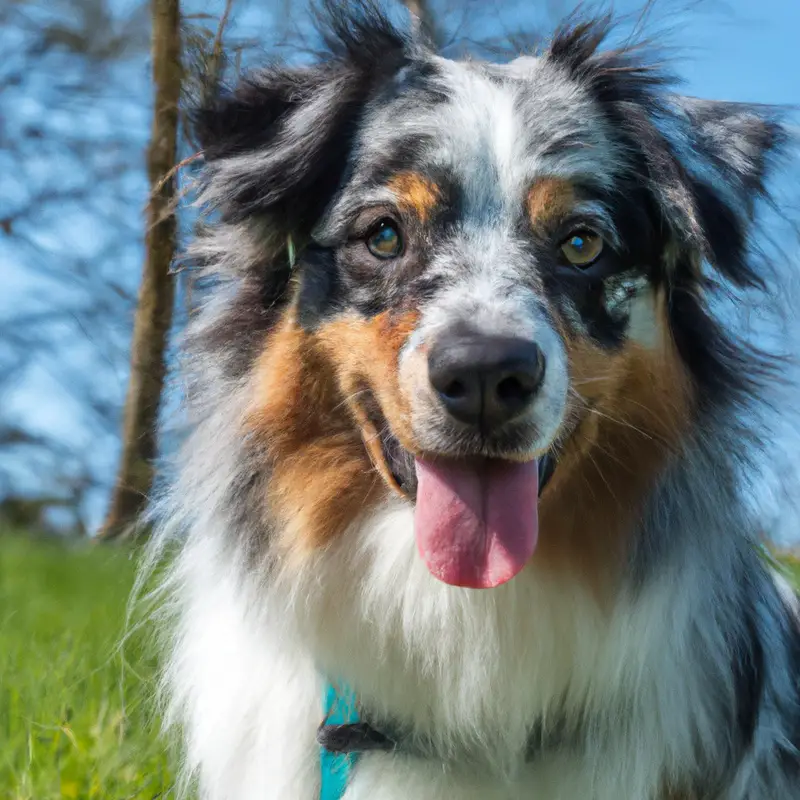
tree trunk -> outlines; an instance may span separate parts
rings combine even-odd
[[[145,259],[133,330],[130,374],[123,419],[121,459],[108,513],[99,535],[106,540],[130,534],[136,530],[137,519],[146,505],[153,482],[153,462],[157,452],[157,432],[159,411],[166,373],[166,352],[173,314],[174,288],[171,266],[176,250],[176,222],[174,214],[176,198],[175,176],[170,174],[177,160],[178,112],[181,86],[180,35],[180,0],[151,0],[153,78],[155,97],[151,141],[148,152],[148,174],[151,191],[146,217]]]

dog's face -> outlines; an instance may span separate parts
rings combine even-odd
[[[482,456],[528,462],[544,453],[583,415],[577,399],[614,390],[603,378],[626,350],[663,352],[669,332],[659,294],[663,258],[644,194],[626,183],[624,143],[615,140],[596,102],[545,59],[522,59],[504,68],[429,59],[424,69],[407,67],[392,79],[392,96],[368,111],[354,141],[352,171],[314,232],[303,263],[297,302],[298,322],[325,342],[344,393],[378,431],[388,433],[413,455],[456,458]],[[409,487],[414,477],[400,473],[398,483]]]
[[[613,489],[597,458],[632,461],[639,480],[650,479],[661,457],[679,442],[683,425],[696,407],[733,396],[740,387],[723,338],[704,307],[702,261],[709,261],[735,281],[750,279],[744,256],[751,195],[760,190],[765,152],[774,144],[778,129],[744,109],[666,96],[657,77],[626,54],[597,55],[601,29],[591,25],[561,34],[542,57],[523,57],[505,66],[447,61],[403,40],[381,20],[338,18],[339,53],[320,67],[263,75],[200,117],[211,182],[209,192],[229,226],[248,233],[251,251],[269,230],[273,243],[253,258],[246,281],[259,284],[269,331],[245,365],[254,386],[247,431],[258,435],[272,464],[269,507],[280,519],[286,547],[320,546],[390,490],[417,504],[418,548],[434,575],[453,584],[491,587],[514,576],[530,559],[538,537],[536,495],[559,497],[563,508],[596,483],[585,466]]]

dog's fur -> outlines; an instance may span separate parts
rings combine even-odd
[[[796,600],[757,554],[755,528],[741,497],[742,460],[749,447],[740,412],[757,401],[766,363],[722,328],[707,307],[710,277],[745,285],[760,282],[748,256],[755,206],[785,134],[769,110],[679,97],[637,49],[602,51],[606,22],[569,23],[542,53],[503,65],[445,60],[364,4],[337,11],[330,3],[326,42],[331,54],[313,66],[259,71],[197,112],[194,125],[205,156],[204,202],[217,215],[191,247],[213,284],[210,300],[189,327],[187,402],[193,430],[185,444],[157,546],[173,533],[182,543],[168,587],[178,616],[166,676],[172,718],[184,732],[187,771],[207,800],[315,800],[319,791],[317,730],[326,678],[348,680],[374,729],[400,731],[407,748],[363,754],[351,777],[346,800],[586,800],[746,800],[800,797],[800,644]],[[540,499],[540,545],[523,572],[502,587],[479,591],[441,584],[428,572],[414,545],[412,454],[533,458],[548,450],[557,466]],[[487,439],[452,424],[428,388],[424,353],[441,331],[455,324],[486,333],[535,337],[547,358],[547,375],[530,415],[513,429]],[[587,273],[560,262],[558,244],[576,225],[602,232],[606,253]],[[390,262],[370,256],[363,239],[378,218],[389,216],[403,228],[406,250]]]

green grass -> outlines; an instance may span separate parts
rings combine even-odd
[[[130,552],[117,547],[87,546],[68,548],[59,544],[0,535],[0,800],[35,800],[100,798],[104,800],[146,800],[170,797],[172,781],[163,744],[156,736],[152,702],[155,662],[141,635],[132,635],[121,652],[119,646],[125,632],[125,612],[136,569]]]

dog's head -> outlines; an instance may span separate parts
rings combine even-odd
[[[216,248],[238,284],[225,325],[228,376],[252,387],[245,432],[271,466],[267,504],[289,550],[321,547],[391,491],[416,504],[417,545],[434,575],[453,584],[488,587],[506,581],[525,565],[537,544],[537,508],[565,530],[595,523],[612,532],[624,507],[631,510],[695,412],[733,402],[748,388],[749,374],[707,310],[705,295],[709,269],[739,284],[757,280],[747,262],[748,229],[769,156],[781,139],[777,123],[747,107],[681,98],[665,90],[666,78],[628,51],[601,52],[605,22],[571,25],[557,33],[545,52],[503,65],[445,60],[399,32],[369,7],[330,12],[329,59],[312,66],[274,68],[251,76],[196,115],[196,127],[207,165],[206,199],[219,213]]]

